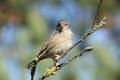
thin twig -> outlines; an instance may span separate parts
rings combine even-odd
[[[82,56],[82,54],[88,51],[94,50],[93,49],[93,47],[89,46],[88,46],[82,50],[79,54],[75,56],[70,59],[69,59],[63,63],[57,66],[63,66],[69,63],[75,59],[81,56]]]
[[[70,59],[69,59],[63,63],[53,67],[50,69],[55,69],[53,70],[58,71],[62,69],[60,68],[67,64],[71,62],[81,56],[83,56],[81,55],[85,53],[85,52],[93,50],[93,48],[89,46],[85,48],[79,53],[79,54],[75,56]],[[48,77],[52,75],[53,75],[55,74],[50,74],[49,76],[48,72],[44,73],[39,79],[39,80],[43,80]]]
[[[99,15],[102,4],[103,0],[100,0],[97,8],[96,14],[93,21],[93,26],[91,27],[94,27],[94,24],[95,26],[98,19],[98,15]]]
[[[106,25],[105,19],[107,18],[104,17],[99,24],[100,25],[96,25],[86,33],[81,37],[79,41],[78,41],[69,49],[65,52],[63,54],[61,58],[61,60],[64,56],[65,55],[73,48],[79,43],[83,41],[86,37],[90,35],[97,30],[103,27],[104,25],[105,23]],[[82,56],[83,52],[84,54],[85,52],[90,50],[91,52],[92,48],[90,47],[85,48],[84,51],[83,49],[79,55],[75,56],[72,58],[61,64],[57,66],[52,65],[54,66],[51,67],[51,70],[55,72],[59,70],[61,69],[56,67],[60,66],[58,67],[62,67],[75,59],[79,56]],[[43,80],[48,77],[55,74],[50,73],[52,74],[49,74],[49,72],[47,72],[43,74],[39,79],[39,80]]]

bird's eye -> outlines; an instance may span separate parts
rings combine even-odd
[[[69,24],[64,24],[66,26]]]
[[[57,26],[61,26],[59,23]]]

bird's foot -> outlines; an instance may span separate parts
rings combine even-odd
[[[55,60],[56,62],[62,60],[61,56],[59,55],[55,55]]]

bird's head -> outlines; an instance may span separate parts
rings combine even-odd
[[[68,21],[66,20],[59,20],[57,26],[56,30],[60,32],[70,29],[70,25]]]

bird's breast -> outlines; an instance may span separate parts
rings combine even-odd
[[[55,35],[52,40],[51,43],[51,45],[49,45],[49,50],[48,54],[52,55],[50,56],[58,54],[59,55],[63,53],[63,51],[65,51],[71,47],[72,45],[72,41],[73,35],[71,31],[65,31],[67,32],[62,32]]]

